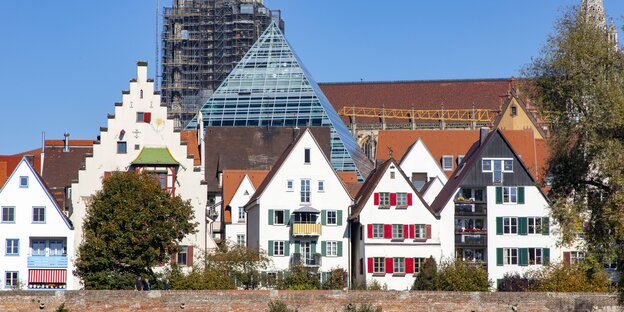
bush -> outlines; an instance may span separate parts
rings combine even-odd
[[[458,259],[457,261],[443,263],[438,273],[438,284],[439,290],[450,291],[489,291],[491,283],[486,270],[480,266],[471,266]]]
[[[374,306],[370,304],[363,304],[358,307],[358,305],[356,304],[350,304],[346,306],[345,306],[343,310],[343,312],[382,312],[382,308],[378,306]]]
[[[184,274],[177,265],[174,265],[170,272],[167,275],[171,289],[180,290],[212,290],[235,289],[235,285],[229,277],[224,271],[218,271],[212,268],[204,269],[196,267],[188,274]]]
[[[345,270],[341,268],[335,268],[327,274],[327,279],[323,281],[322,289],[338,289],[340,290],[346,288],[346,281],[345,279],[347,275]]]
[[[531,291],[556,292],[605,292],[609,291],[609,281],[608,274],[598,266],[588,263],[581,265],[553,264],[546,267],[541,270],[532,272],[531,276],[535,281],[535,285],[531,287]]]
[[[503,278],[497,286],[497,290],[500,291],[513,292],[517,292],[530,291],[531,286],[534,286],[535,282],[532,278],[529,278],[525,273],[524,277],[517,273],[512,274],[506,273]]]
[[[319,275],[315,272],[310,271],[309,269],[301,265],[297,265],[290,268],[282,280],[277,281],[277,285],[278,289],[299,290],[313,290],[320,289],[320,282]]]
[[[371,282],[366,285],[364,285],[364,289],[366,290],[373,291],[377,291],[386,290],[388,289],[386,284],[381,284],[376,280],[372,280],[372,282]]]
[[[278,300],[274,300],[276,301],[272,301],[268,302],[269,312],[298,312],[297,308],[292,309],[287,306],[287,304],[282,301]]]
[[[417,275],[413,286],[413,290],[438,290],[437,279],[437,264],[434,258],[431,257],[425,261],[423,267]]]

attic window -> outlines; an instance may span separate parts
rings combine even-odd
[[[146,123],[150,123],[151,121],[151,112],[137,112],[136,115],[136,122],[138,123],[142,122]]]
[[[249,192],[246,190],[245,189],[244,195],[249,195]]]
[[[396,172],[392,171],[390,173],[390,179],[395,179],[395,173]]]
[[[19,178],[20,183],[19,187],[22,188],[28,188],[28,176],[20,176],[20,180]]]
[[[311,157],[310,153],[310,149],[308,148],[307,147],[304,151],[304,163],[306,164],[310,164],[310,159]]]
[[[511,106],[511,116],[516,116],[517,114],[517,108],[514,104],[514,106]]]
[[[442,169],[446,171],[451,171],[453,168],[453,156],[451,155],[444,155],[446,156],[442,156]]]
[[[140,99],[143,99],[143,91],[141,88],[140,93]]]

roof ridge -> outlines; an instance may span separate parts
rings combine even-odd
[[[373,83],[378,84],[404,83],[431,83],[454,82],[494,82],[498,81],[503,82],[512,82],[513,76],[508,78],[470,78],[448,79],[442,79],[404,80],[390,80],[384,81],[380,80],[366,81],[353,81],[331,82],[319,82],[318,85],[329,85],[352,84],[369,84]]]

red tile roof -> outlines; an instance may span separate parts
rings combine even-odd
[[[355,172],[347,172],[339,171],[337,173],[339,177],[340,178],[347,188],[352,197],[355,197],[359,191],[362,186],[362,184],[358,182],[357,175]]]
[[[199,151],[197,134],[197,130],[184,130],[180,132],[181,141],[187,142],[187,155],[193,155],[193,162],[196,167],[201,164],[200,154]]]
[[[41,161],[40,149],[32,150],[13,155],[0,155],[0,189],[4,185],[21,160],[25,156],[33,156],[32,161],[32,165],[36,172],[40,173]]]
[[[223,180],[223,206],[225,207],[229,204],[240,185],[245,175],[249,177],[255,189],[257,189],[260,185],[269,172],[269,170],[224,170],[222,178]]]

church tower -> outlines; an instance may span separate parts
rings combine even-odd
[[[597,27],[604,30],[606,35],[608,39],[615,47],[617,49],[619,44],[618,39],[618,33],[613,23],[613,20],[611,20],[610,24],[607,28],[606,16],[602,0],[582,0],[580,9],[581,13],[584,17],[586,22],[594,24]]]

